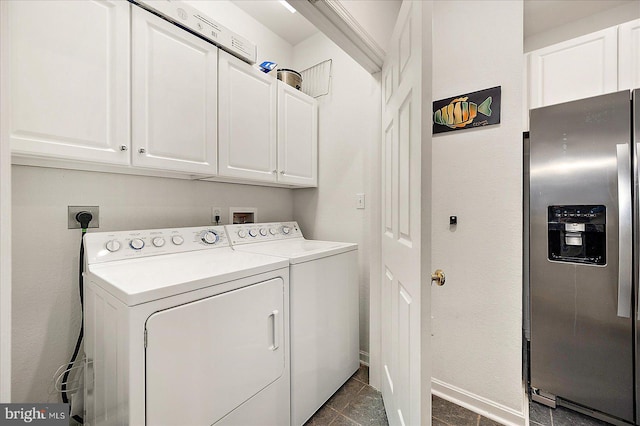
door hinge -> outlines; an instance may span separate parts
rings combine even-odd
[[[146,350],[147,346],[147,338],[148,332],[147,334],[147,330],[145,327],[144,332],[144,347]]]

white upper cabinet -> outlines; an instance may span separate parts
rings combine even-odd
[[[278,81],[278,182],[302,186],[317,186],[318,138],[318,109],[316,100],[290,86]]]
[[[277,178],[276,151],[277,153],[276,124],[277,94],[277,81],[275,77],[264,73],[221,50],[219,57],[219,113],[218,117],[219,135],[219,175],[268,182],[276,182]]]
[[[619,25],[619,90],[640,88],[640,19]]]
[[[279,80],[278,85],[278,181],[301,186],[318,186],[318,104],[315,99],[284,83]]]
[[[603,94],[616,91],[618,87],[617,50],[617,26],[603,30],[531,52],[529,60],[530,96],[529,108],[535,108]]]
[[[243,62],[224,52],[220,52],[219,59],[219,176],[297,186],[317,186],[317,104],[316,100]]]
[[[132,18],[132,133],[133,143],[132,162],[134,166],[199,174],[215,175],[217,167],[217,62],[218,50],[215,46],[140,8],[134,6]]]
[[[130,126],[129,74],[130,40],[129,21],[130,3],[121,1],[1,1],[2,29],[2,92],[3,134],[10,140],[13,153],[18,155],[76,160],[125,165],[129,164]]]

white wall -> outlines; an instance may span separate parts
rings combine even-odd
[[[261,221],[292,220],[293,204],[291,190],[285,189],[207,182],[20,166],[13,166],[13,400],[17,402],[41,402],[58,401],[58,394],[53,391],[53,376],[57,368],[68,361],[80,327],[80,307],[78,297],[78,265],[80,229],[67,230],[67,205],[96,205],[100,207],[100,228],[88,232],[211,225],[211,206],[222,207],[225,211],[230,206],[256,207]]]
[[[354,242],[359,244],[360,306],[360,338],[361,358],[368,362],[369,340],[369,254],[368,221],[370,210],[375,207],[370,202],[365,210],[356,210],[355,193],[366,193],[369,187],[369,157],[376,144],[380,131],[379,105],[380,101],[380,86],[375,77],[368,73],[324,35],[320,33],[294,46],[294,65],[299,69],[305,69],[327,59],[333,59],[330,95],[319,97],[319,179],[318,188],[293,190],[294,217],[299,223],[308,238]]]
[[[640,0],[635,2],[607,10],[589,17],[580,19],[553,29],[537,34],[532,35],[524,39],[524,51],[528,52],[557,43],[574,38],[610,27],[639,18],[640,18]]]
[[[501,124],[479,129],[472,129],[440,134],[433,137],[433,242],[432,267],[443,269],[447,274],[446,286],[432,288],[433,391],[505,423],[524,424],[521,354],[522,298],[522,73],[523,1],[489,1],[473,2],[463,1],[434,2],[433,31],[433,98],[437,100],[496,86],[502,86]],[[463,22],[477,30],[471,32],[455,30]],[[449,227],[449,215],[458,216],[458,226]]]
[[[10,145],[9,140],[4,137],[0,137],[0,403],[6,403],[11,402],[11,178]],[[8,90],[6,78],[0,78],[3,85],[0,89],[0,93],[4,94],[0,100],[0,111],[6,111],[8,102],[6,94]],[[0,8],[0,30],[6,23],[6,5],[2,4]],[[0,128],[6,128],[9,118],[3,113],[0,117]]]

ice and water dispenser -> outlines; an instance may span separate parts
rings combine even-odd
[[[606,207],[602,205],[562,205],[562,206],[548,206],[548,259],[554,261],[601,265],[606,264]]]

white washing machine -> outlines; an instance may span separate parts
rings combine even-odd
[[[85,421],[92,425],[257,425],[289,425],[290,398],[288,305],[289,301],[289,262],[280,258],[232,250],[223,226],[202,228],[185,228],[85,234],[85,328]]]
[[[227,231],[233,247],[236,251],[270,255],[288,259],[290,266],[290,322],[291,344],[291,422],[294,426],[303,425],[350,377],[359,368],[359,286],[357,264],[357,244],[311,240],[306,240],[296,222],[227,225]]]

